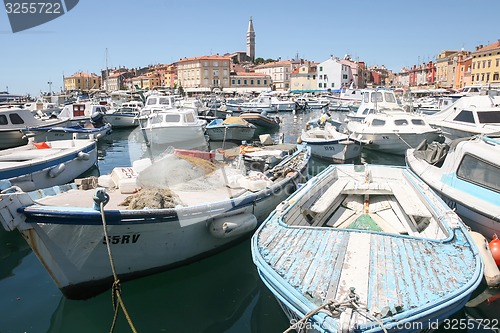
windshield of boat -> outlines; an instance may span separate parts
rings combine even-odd
[[[193,114],[191,113],[189,113],[185,115],[185,122],[189,122],[187,123],[191,122],[189,123],[195,122],[195,119]]]
[[[165,122],[170,123],[178,123],[180,120],[180,115],[178,114],[166,114],[165,117]]]
[[[477,111],[479,122],[484,124],[489,123],[500,123],[500,111]]]
[[[392,103],[396,103],[395,95],[390,92],[385,92],[384,95],[386,102]]]
[[[383,97],[381,92],[375,92],[371,94],[371,101],[372,103],[381,102],[383,101]]]
[[[11,113],[13,114],[9,114],[9,118],[12,124],[16,124],[16,125],[25,123],[24,122],[23,119],[16,113]]]
[[[170,98],[167,97],[163,97],[159,99],[159,104],[162,105],[170,105]]]
[[[500,193],[500,167],[492,164],[480,159],[474,155],[465,154],[457,170],[457,176],[459,179],[485,187],[494,191]]]
[[[472,111],[462,110],[454,119],[454,121],[457,121],[471,123],[475,123]]]

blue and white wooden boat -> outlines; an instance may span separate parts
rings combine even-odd
[[[218,118],[211,121],[206,127],[206,133],[211,141],[247,141],[252,139],[255,132],[256,126],[246,121],[242,118],[238,117],[229,117],[223,120]]]
[[[289,145],[282,160],[272,168],[259,172],[247,170],[253,166],[245,160],[234,167],[214,168],[210,174],[190,162],[192,158],[181,158],[173,154],[168,154],[151,164],[141,161],[128,168],[115,168],[109,177],[99,177],[98,184],[101,188],[85,190],[70,184],[29,193],[16,191],[11,193],[4,187],[0,199],[0,221],[6,230],[19,230],[65,296],[76,299],[89,298],[111,287],[113,279],[107,248],[109,242],[117,275],[123,281],[158,272],[197,260],[227,248],[248,237],[279,203],[296,190],[297,184],[305,179],[310,152],[305,146]],[[137,205],[141,200],[145,205]],[[130,205],[123,203],[127,199]]]
[[[494,234],[500,235],[500,133],[487,136],[482,135],[466,138],[453,140],[448,144],[433,143],[428,145],[424,143],[415,149],[408,150],[406,156],[407,165],[432,188],[439,194],[450,207],[454,209],[467,225],[487,238],[491,240]]]
[[[8,181],[12,185],[24,191],[31,191],[42,188],[65,184],[73,180],[95,165],[97,164],[97,146],[94,140],[85,139],[79,140],[58,140],[50,142],[41,142],[35,143],[31,141],[27,144],[23,146],[2,150],[0,152],[0,179]]]
[[[404,332],[436,328],[438,323],[463,307],[483,278],[483,265],[477,249],[461,220],[426,184],[405,167],[376,166],[331,165],[304,185],[288,199],[283,201],[254,234],[251,243],[253,259],[262,280],[275,296],[295,327],[308,329],[313,332]]]

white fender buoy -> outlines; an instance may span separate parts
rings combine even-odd
[[[77,160],[88,160],[90,156],[89,154],[82,151],[80,151],[77,156]]]
[[[500,285],[500,271],[496,264],[490,249],[487,241],[483,235],[477,232],[469,231],[470,234],[474,242],[478,248],[480,254],[484,264],[484,274],[486,282],[489,287],[495,287]]]
[[[56,166],[51,168],[48,173],[51,178],[54,178],[61,174],[65,169],[65,165],[66,164],[62,163]]]
[[[242,235],[251,231],[255,229],[257,225],[257,221],[256,217],[252,214],[242,213],[244,214],[239,214],[215,219],[210,223],[209,228],[210,232],[214,237],[221,238],[228,238]]]

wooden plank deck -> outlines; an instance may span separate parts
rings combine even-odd
[[[457,289],[471,278],[467,273],[474,274],[471,269],[475,264],[474,256],[470,248],[451,245],[445,247],[439,242],[431,242],[424,239],[414,239],[374,233],[352,231],[328,228],[285,228],[275,225],[268,225],[260,232],[258,244],[264,260],[294,288],[317,305],[321,305],[328,300],[342,298],[353,286],[361,298],[361,302],[371,308],[375,307],[381,309],[386,306],[401,306],[405,309],[411,309],[423,305]]]

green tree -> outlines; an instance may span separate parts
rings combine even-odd
[[[184,96],[184,92],[183,88],[181,84],[179,84],[178,89],[178,93],[182,96]]]
[[[256,58],[254,61],[254,64],[257,65],[259,65],[265,63],[265,60],[264,59],[259,57],[260,58]]]

